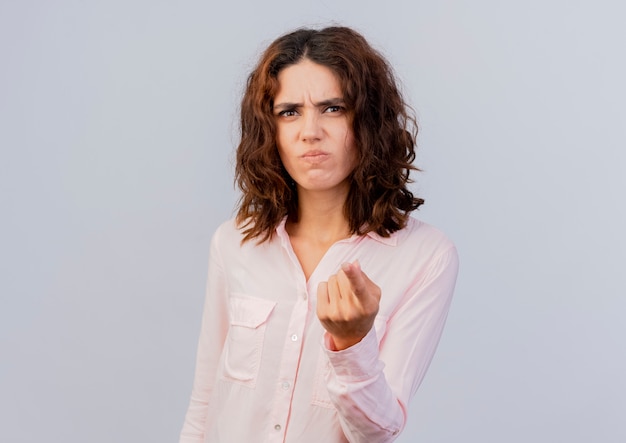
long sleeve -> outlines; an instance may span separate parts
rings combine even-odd
[[[372,329],[362,341],[347,349],[340,351],[328,350],[328,336],[325,337],[325,346],[330,365],[326,378],[329,395],[338,412],[340,423],[347,440],[352,443],[381,442],[392,442],[405,426],[408,402],[415,393],[425,375],[440,338],[450,305],[458,271],[458,256],[455,248],[451,247],[434,260],[426,271],[417,273],[398,307],[389,318],[380,320],[386,323],[381,327]],[[383,337],[377,337],[376,329],[383,331]]]
[[[208,276],[205,301],[202,318],[202,323],[197,352],[195,374],[191,398],[180,437],[179,443],[203,443],[207,417],[209,413],[209,401],[215,380],[219,359],[228,328],[227,293],[226,280],[221,259],[218,252],[218,237],[217,233],[213,237],[210,250]]]

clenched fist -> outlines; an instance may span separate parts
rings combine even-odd
[[[317,315],[324,328],[331,335],[335,350],[343,350],[361,341],[373,326],[374,320],[378,312],[381,295],[381,290],[376,284],[372,282],[362,270],[358,261],[351,263],[345,263],[337,274],[330,276],[327,282],[321,282],[318,287],[317,296]]]

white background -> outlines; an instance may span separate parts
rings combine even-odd
[[[458,245],[462,267],[447,327],[429,373],[411,406],[409,423],[399,442],[626,442],[626,327],[623,320],[626,309],[626,212],[624,205],[626,150],[626,8],[621,1],[395,1],[237,2],[118,0],[98,1],[18,1],[0,0],[0,441],[69,443],[176,442],[190,394],[210,236],[217,225],[232,216],[237,196],[232,183],[232,155],[236,137],[238,102],[246,76],[262,48],[281,33],[301,25],[345,24],[360,31],[391,60],[421,123],[418,164],[424,169],[415,187],[427,204],[415,215],[443,229]]]

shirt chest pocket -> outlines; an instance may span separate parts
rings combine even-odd
[[[226,379],[240,383],[250,387],[254,387],[257,379],[263,348],[265,331],[269,317],[277,302],[258,298],[234,292],[229,299],[229,328],[224,349],[223,368],[223,375]]]

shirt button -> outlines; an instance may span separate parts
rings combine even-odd
[[[294,341],[294,342],[298,340],[298,336],[295,334],[294,334],[291,336],[291,340]]]
[[[290,386],[291,385],[287,382],[283,382],[282,385],[282,389],[284,390],[288,390]]]
[[[280,424],[276,424],[274,427],[274,428],[276,431],[280,431],[281,430],[281,426]]]

